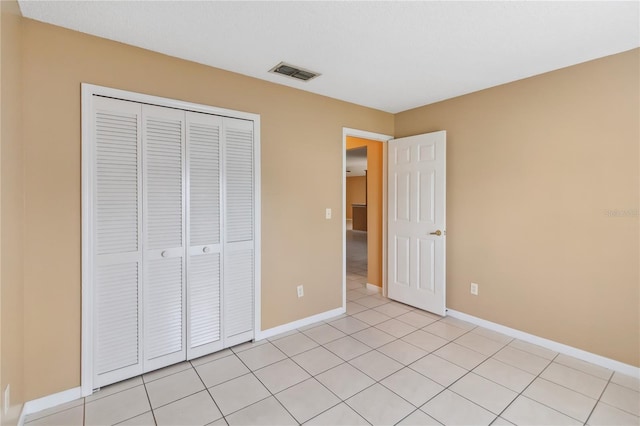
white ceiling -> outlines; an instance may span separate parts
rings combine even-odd
[[[540,2],[518,1],[499,2],[417,1],[364,2],[356,1],[317,2],[169,1],[49,1],[19,0],[22,12],[27,17],[193,61],[389,112],[394,113],[638,47],[640,42],[639,2],[604,1]],[[280,60],[319,72],[323,75],[307,83],[267,73]]]

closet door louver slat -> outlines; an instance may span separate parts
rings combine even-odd
[[[140,188],[141,182],[140,133],[141,105],[105,98],[95,97],[93,115],[95,146],[94,190],[93,197],[94,207],[94,311],[94,388],[142,373],[142,360],[139,342],[141,331],[141,312],[139,304],[141,292],[141,254],[140,245],[141,223],[141,209]]]

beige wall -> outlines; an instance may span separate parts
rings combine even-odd
[[[398,114],[395,120],[395,135],[399,137],[440,130],[447,130],[447,307],[639,367],[640,330],[639,223],[639,51],[630,51]],[[480,283],[479,296],[470,296],[469,287],[471,281]],[[628,212],[618,217],[607,216],[611,209]]]
[[[23,23],[24,61],[24,119],[26,216],[25,251],[42,254],[43,248],[49,248],[46,256],[38,256],[25,271],[25,366],[26,399],[32,399],[78,386],[80,382],[81,284],[80,83],[84,82],[260,114],[262,128],[262,328],[266,329],[339,307],[342,303],[342,218],[338,215],[329,221],[324,218],[325,208],[341,210],[342,166],[342,126],[387,134],[393,133],[393,115],[251,78],[25,19]],[[295,288],[304,283],[306,296],[298,300]],[[299,158],[313,158],[312,162],[300,163]]]
[[[352,219],[352,204],[366,204],[366,176],[354,176],[352,177],[346,177],[346,199],[345,214],[347,219]]]
[[[24,197],[23,176],[24,170],[21,127],[21,19],[17,3],[13,1],[0,1],[1,17],[0,41],[1,45],[0,74],[0,249],[1,346],[0,381],[3,396],[6,385],[10,384],[11,404],[9,412],[5,417],[3,410],[1,423],[5,425],[16,424],[24,401],[23,370],[23,259]]]
[[[383,142],[375,141],[353,137],[347,137],[346,148],[350,149],[365,146],[367,147],[367,176],[368,180],[367,191],[367,228],[368,272],[367,282],[382,287],[382,221],[383,171],[382,167],[383,163]]]

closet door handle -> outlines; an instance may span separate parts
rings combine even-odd
[[[208,246],[204,246],[206,247],[203,247],[202,251],[204,252],[202,253],[208,253],[210,252],[210,248]]]
[[[161,256],[164,258],[166,258],[168,256],[168,252],[165,250],[161,252]]]

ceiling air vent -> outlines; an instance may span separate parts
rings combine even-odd
[[[269,72],[283,75],[297,80],[308,81],[317,77],[321,75],[321,74],[285,63],[281,62],[270,70]]]

